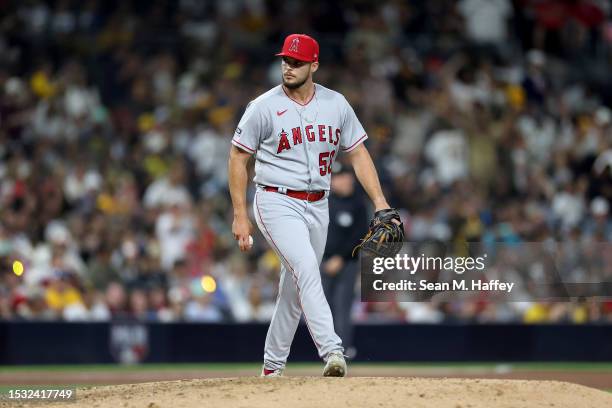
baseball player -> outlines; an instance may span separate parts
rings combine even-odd
[[[242,251],[249,251],[252,245],[251,231],[252,226],[247,214],[246,194],[247,182],[247,163],[251,155],[255,155],[255,176],[253,180],[257,187],[253,207],[256,222],[263,235],[279,257],[282,263],[278,297],[265,342],[262,376],[281,376],[285,367],[293,338],[302,314],[320,357],[325,361],[324,376],[344,377],[347,372],[341,340],[334,330],[332,315],[322,288],[319,268],[325,248],[329,218],[328,201],[332,164],[340,152],[344,152],[357,177],[378,211],[389,207],[381,189],[376,169],[364,144],[367,134],[346,99],[340,94],[313,82],[313,75],[319,68],[319,46],[316,40],[305,34],[290,34],[285,40],[280,54],[282,83],[256,98],[248,104],[233,137],[228,166],[230,191],[234,212],[232,231]]]

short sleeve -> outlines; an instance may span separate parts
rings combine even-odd
[[[261,112],[261,108],[258,103],[251,102],[247,107],[235,131],[232,141],[233,145],[249,153],[253,154],[258,150],[261,138],[265,128],[266,128],[265,119]]]
[[[340,147],[342,151],[348,152],[352,150],[367,139],[367,135],[362,125],[358,119],[353,109],[343,96],[342,100],[344,107],[344,118],[342,125],[340,143]]]

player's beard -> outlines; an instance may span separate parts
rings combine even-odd
[[[287,88],[292,90],[297,89],[304,85],[308,79],[308,76],[307,76],[301,81],[293,83],[290,83],[285,80],[283,75],[283,85]]]

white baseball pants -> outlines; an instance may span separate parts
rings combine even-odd
[[[326,244],[329,215],[327,196],[320,200],[313,202],[296,199],[277,192],[267,192],[258,186],[253,205],[256,221],[260,230],[282,262],[280,278],[279,291],[272,319],[266,337],[264,353],[264,366],[268,369],[277,369],[285,366],[293,339],[302,313],[311,336],[317,348],[319,356],[324,359],[332,351],[343,352],[341,340],[334,330],[332,314],[322,288],[320,272],[319,268]]]

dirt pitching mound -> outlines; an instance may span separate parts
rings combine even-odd
[[[612,394],[575,384],[551,381],[405,378],[384,378],[376,377],[344,378],[296,377],[273,378],[243,377],[239,378],[187,380],[97,387],[77,390],[77,402],[45,405],[55,407],[129,408],[236,407],[254,408],[259,407],[305,407],[433,407],[437,408],[544,407],[571,407],[612,408]],[[22,407],[37,406],[41,404],[21,404]]]

